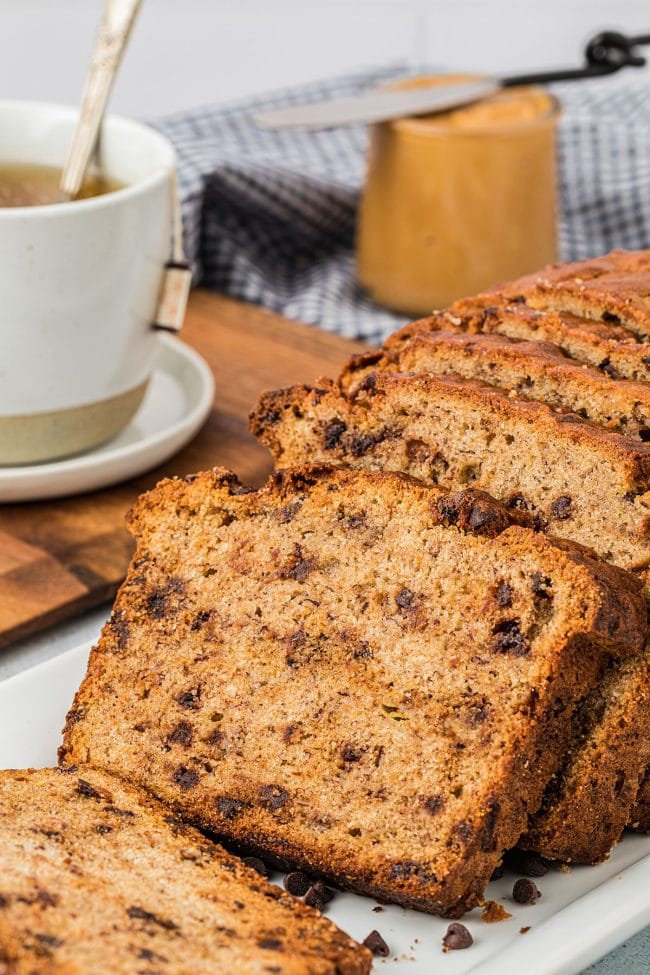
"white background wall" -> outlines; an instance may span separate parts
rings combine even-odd
[[[153,116],[201,103],[227,100],[262,90],[336,74],[341,71],[403,59],[414,64],[427,62],[437,66],[497,72],[578,63],[585,39],[603,27],[650,32],[650,0],[382,0],[146,0],[112,100],[113,109],[138,116]],[[0,0],[0,97],[75,101],[79,92],[102,0]]]

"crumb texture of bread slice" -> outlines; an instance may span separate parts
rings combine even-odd
[[[239,975],[364,975],[370,971],[371,954],[342,933],[330,921],[271,884],[193,829],[184,825],[149,796],[96,769],[0,770],[0,968],[8,975],[153,975],[211,975],[230,971]]]
[[[547,790],[542,806],[519,845],[551,859],[588,864],[603,861],[620,838],[628,821],[629,811],[637,800],[641,780],[650,760],[650,648],[647,644],[642,654],[624,661],[613,663],[592,693],[588,695],[574,714],[571,743],[564,762]]]
[[[251,431],[271,450],[278,465],[287,466],[313,460],[370,469],[400,471],[450,490],[471,486],[483,489],[508,505],[526,508],[537,520],[539,527],[593,548],[600,557],[631,569],[645,569],[650,561],[650,446],[593,425],[573,414],[560,414],[544,404],[511,396],[504,390],[476,381],[425,373],[418,375],[380,374],[348,397],[330,380],[319,380],[315,386],[299,386],[263,395],[251,418]]]
[[[67,720],[61,762],[110,768],[154,793],[191,821],[280,863],[302,866],[350,888],[428,911],[456,916],[476,904],[504,849],[515,844],[566,750],[575,703],[594,687],[607,655],[639,651],[645,629],[645,606],[638,581],[573,545],[560,546],[526,528],[508,525],[503,508],[472,492],[451,496],[396,474],[313,467],[276,473],[260,492],[246,492],[229,473],[219,470],[163,483],[139,500],[129,522],[137,541],[135,557]]]
[[[466,379],[475,379],[509,391],[512,395],[546,403],[561,412],[573,412],[604,427],[641,441],[650,440],[650,384],[614,380],[605,373],[564,356],[556,346],[538,341],[517,341],[501,335],[479,335],[441,330],[416,334],[392,356],[371,353],[353,358],[344,369],[339,384],[347,391],[353,391],[359,383],[368,383],[373,370],[381,372],[453,374]]]

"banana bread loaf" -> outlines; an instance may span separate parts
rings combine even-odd
[[[643,441],[650,440],[650,384],[615,380],[605,373],[568,358],[553,344],[535,341],[518,341],[499,335],[479,335],[441,330],[415,334],[392,355],[370,353],[352,358],[344,368],[338,384],[350,393],[370,375],[380,372],[455,374],[463,378],[476,379],[507,390],[515,395],[543,402],[562,411],[573,412],[604,427]]]
[[[630,521],[616,544],[609,533],[615,529],[615,490],[609,499],[603,495],[603,471],[613,472],[604,442],[611,436],[588,423],[576,426],[542,405],[508,398],[500,391],[447,377],[385,375],[367,375],[355,393],[345,397],[334,384],[323,382],[313,389],[302,387],[264,396],[252,420],[253,431],[270,447],[279,464],[298,463],[306,457],[332,457],[341,464],[403,470],[423,478],[434,478],[447,487],[461,485],[471,473],[475,483],[506,499],[508,504],[529,508],[545,527],[592,544],[604,555],[643,571],[648,560],[646,505],[650,497],[645,492],[637,514],[636,547]],[[583,730],[581,749],[577,741],[570,754],[583,759],[574,766],[569,757],[564,773],[549,797],[527,842],[549,856],[563,854],[569,860],[594,862],[604,858],[621,832],[630,814],[641,770],[647,765],[647,716],[643,696],[635,695],[633,676],[613,673],[603,694],[610,701],[602,724],[611,730],[611,765],[587,762],[602,746],[602,739]],[[590,792],[594,820],[602,822],[598,831],[575,803],[575,796]],[[632,729],[626,738],[616,730],[620,706]],[[631,440],[613,435],[612,441],[637,452]],[[625,787],[608,793],[609,786],[625,775]],[[646,460],[648,447],[637,445]],[[600,445],[593,453],[587,442]]]
[[[570,538],[595,549],[599,556],[630,569],[644,570],[650,562],[650,447],[602,429],[573,414],[562,415],[543,404],[513,397],[494,387],[448,376],[379,374],[348,397],[330,380],[264,394],[251,417],[251,429],[272,452],[278,467],[323,460],[354,467],[402,471],[428,482],[435,482],[452,491],[469,485],[481,488],[512,507],[523,507],[532,513],[541,527],[548,527],[554,535]]]
[[[227,972],[248,975],[275,973],[286,975],[364,975],[370,970],[371,952],[353,942],[324,917],[278,889],[196,831],[184,825],[149,796],[101,771],[71,768],[0,772],[0,970],[7,975],[137,975]]]
[[[107,767],[149,789],[191,821],[269,857],[332,878],[340,885],[419,909],[456,916],[476,904],[504,849],[515,843],[566,749],[575,703],[595,686],[604,658],[639,650],[645,628],[645,607],[637,580],[573,545],[560,546],[526,528],[508,526],[503,508],[462,493],[451,496],[395,474],[309,468],[277,473],[260,492],[245,493],[234,477],[221,470],[163,483],[139,501],[129,521],[138,543],[133,562],[67,719],[61,761]]]

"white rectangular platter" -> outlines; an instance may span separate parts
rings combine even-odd
[[[510,897],[516,875],[507,873],[489,886],[487,897],[500,902],[513,917],[500,923],[485,924],[477,909],[463,919],[475,939],[471,949],[443,954],[440,943],[448,921],[393,906],[378,910],[375,900],[339,892],[326,910],[330,918],[359,941],[376,928],[391,948],[391,957],[374,961],[373,972],[389,975],[516,975],[574,975],[650,923],[650,837],[628,834],[618,846],[609,860],[597,867],[576,867],[569,874],[554,869],[536,882],[544,895],[534,906],[518,906]],[[65,715],[85,670],[89,649],[83,645],[0,683],[0,768],[40,767],[54,764]]]

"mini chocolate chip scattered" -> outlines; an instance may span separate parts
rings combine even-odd
[[[363,943],[371,952],[374,956],[381,957],[388,957],[390,954],[390,948],[383,938],[377,930],[372,930],[364,940]]]
[[[570,496],[564,495],[555,499],[550,506],[550,513],[552,517],[558,520],[565,520],[571,517],[572,509],[572,500]]]
[[[286,890],[294,896],[301,897],[305,895],[312,885],[309,877],[304,873],[300,871],[289,872],[285,877],[283,883]]]
[[[521,878],[514,883],[512,894],[513,898],[517,903],[526,905],[535,903],[536,900],[542,896],[535,883],[531,879]]]
[[[310,886],[304,897],[304,903],[313,908],[321,912],[325,909],[325,902],[320,896],[318,891],[315,886]]]
[[[448,927],[443,939],[443,950],[447,951],[452,950],[461,950],[469,948],[473,943],[473,939],[471,934],[467,928],[462,924],[457,922],[452,922]]]
[[[532,578],[531,585],[531,589],[534,594],[540,598],[547,599],[550,597],[551,579],[540,572],[534,572]]]
[[[377,905],[371,910],[375,913],[380,913],[384,911],[384,909],[381,905]]]
[[[316,881],[311,888],[320,898],[325,903],[329,903],[334,897],[334,892],[321,881]]]
[[[508,608],[512,606],[513,591],[511,586],[503,579],[499,584],[496,593],[496,601],[498,606],[504,608]]]
[[[269,871],[265,863],[260,858],[253,856],[248,856],[243,858],[243,863],[248,867],[254,870],[259,874],[265,877],[269,877]]]
[[[546,875],[550,871],[548,866],[537,854],[520,851],[517,851],[514,864],[516,872],[524,874],[524,876],[538,878]]]

